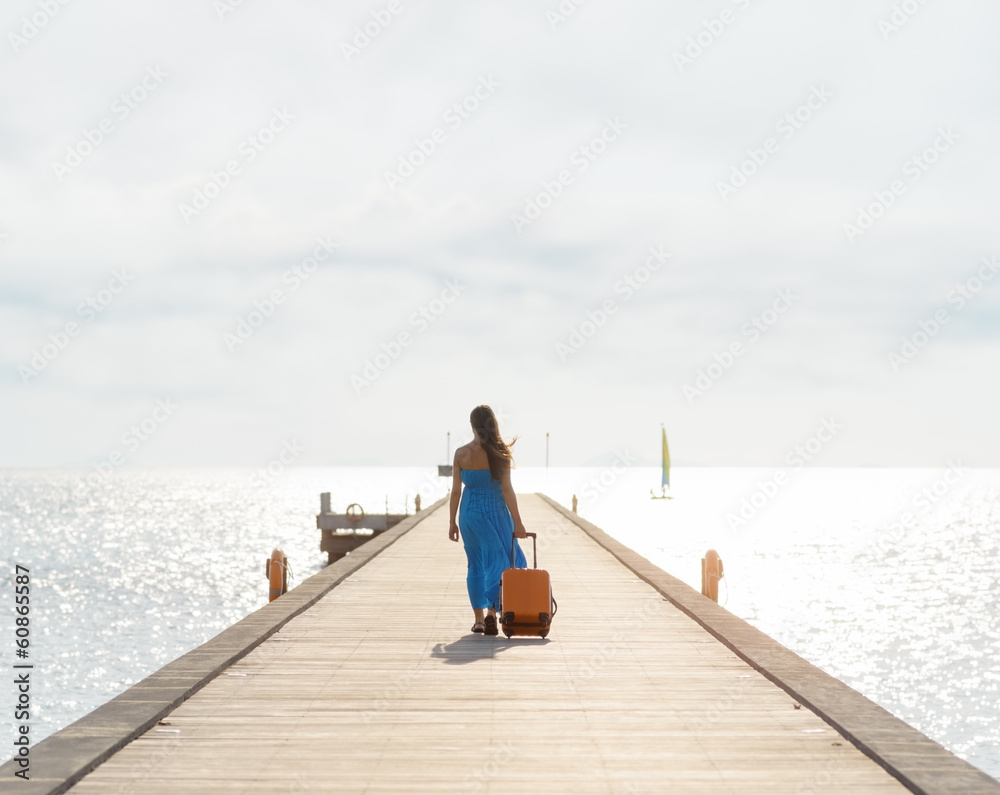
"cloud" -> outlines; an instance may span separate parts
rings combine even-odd
[[[990,282],[902,372],[891,372],[885,357],[996,249],[996,109],[981,99],[995,92],[989,25],[1000,13],[992,4],[928,5],[886,37],[879,26],[893,4],[852,2],[821,9],[787,1],[675,7],[645,2],[587,3],[552,29],[545,4],[419,6],[400,1],[401,10],[348,60],[340,47],[385,6],[333,7],[314,1],[287,8],[245,2],[220,19],[208,1],[168,9],[69,4],[18,52],[4,52],[0,228],[0,402],[1,466],[85,464],[114,448],[123,428],[165,396],[184,407],[129,463],[261,465],[293,434],[309,440],[301,464],[362,460],[415,465],[437,459],[443,430],[461,428],[472,404],[504,404],[526,463],[539,463],[547,430],[564,465],[597,459],[626,444],[655,464],[657,426],[666,421],[677,463],[775,463],[823,415],[844,416],[845,431],[825,454],[835,464],[940,464],[958,454],[966,464],[997,465],[998,431],[984,420],[997,393],[988,363],[997,354],[997,285]],[[959,137],[860,238],[848,243],[842,229],[950,124]],[[19,371],[121,267],[136,279],[27,385]],[[681,391],[744,333],[785,287],[803,296],[693,403]],[[669,249],[671,261],[626,301],[614,286],[641,264],[651,245]],[[562,360],[556,348],[610,298],[619,306],[576,352]],[[413,338],[360,395],[350,381],[403,332]],[[725,10],[734,20],[683,70],[673,57]],[[439,295],[450,278],[469,288],[421,331],[409,319]],[[285,276],[304,262],[324,234],[342,245],[294,289]],[[285,298],[235,347],[225,342],[276,290]],[[819,86],[832,98],[791,127],[779,127]],[[17,31],[34,4],[20,1],[0,14],[0,31]],[[717,187],[738,167],[754,173],[724,202]],[[532,202],[547,205],[519,234],[511,218]],[[215,194],[189,222],[178,210],[198,192]],[[755,168],[744,165],[771,135],[781,145]],[[75,150],[81,162],[60,180],[52,167]],[[392,190],[385,173],[399,170],[404,157],[413,172]],[[624,127],[614,140],[597,140],[615,119]],[[114,127],[82,154],[106,117]],[[280,132],[272,129],[275,110],[291,117]],[[163,81],[138,92],[152,69]],[[553,196],[561,171],[573,177]]]

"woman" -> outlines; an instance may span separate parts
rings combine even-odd
[[[457,543],[460,533],[456,518],[461,498],[461,534],[468,562],[467,588],[476,619],[471,631],[492,635],[499,634],[496,616],[502,571],[510,566],[512,543],[514,547],[516,567],[526,567],[526,559],[513,537],[523,538],[527,535],[519,514],[516,497],[511,484],[510,471],[513,461],[509,447],[500,436],[496,418],[490,406],[480,405],[471,412],[470,419],[474,440],[457,449],[454,457],[453,484],[451,493],[449,538]]]

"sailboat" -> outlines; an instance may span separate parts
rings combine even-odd
[[[669,478],[670,462],[669,451],[665,429],[662,425],[661,427],[662,443],[662,460],[661,483],[661,492],[658,496],[651,489],[651,499],[672,499],[672,497],[666,493],[670,486]]]

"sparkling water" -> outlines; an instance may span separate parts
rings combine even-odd
[[[1000,589],[1000,470],[925,469],[759,469],[674,468],[670,500],[651,500],[650,490],[659,492],[660,470],[619,465],[602,469],[516,469],[513,478],[518,492],[542,491],[566,505],[578,494],[579,513],[675,576],[700,590],[700,559],[709,547],[718,550],[725,565],[719,600],[724,606],[991,775],[1000,777],[1000,670],[998,605]],[[40,741],[267,602],[264,562],[273,547],[282,546],[292,565],[292,586],[324,566],[315,520],[321,491],[329,491],[335,512],[357,501],[370,513],[413,511],[413,496],[420,492],[425,506],[444,495],[451,481],[430,468],[293,468],[263,483],[253,470],[121,470],[94,485],[86,470],[0,470],[0,541],[7,608],[0,612],[0,637],[9,639],[8,662],[14,662],[13,579],[15,562],[31,568],[32,743]],[[14,691],[1,688],[0,736],[12,737]],[[442,543],[442,554],[460,554],[452,545]]]

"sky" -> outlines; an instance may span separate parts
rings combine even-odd
[[[490,2],[183,0],[171,3],[8,0],[0,18],[0,467],[261,466],[279,458],[292,465],[434,465],[469,437],[468,412],[480,402],[494,406],[521,465],[550,465],[601,465],[624,455],[635,464],[658,464],[660,424],[668,431],[674,465],[779,467],[804,454],[816,466],[999,466],[1000,229],[997,37],[1000,7],[988,1],[848,0],[829,5],[788,0]]]

